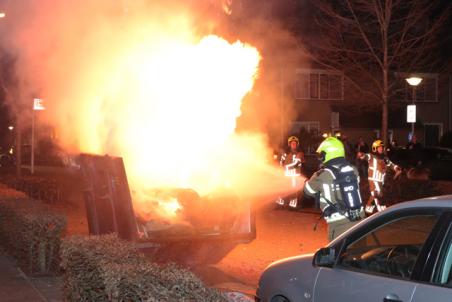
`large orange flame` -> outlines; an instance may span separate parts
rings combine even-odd
[[[216,36],[207,36],[195,43],[173,39],[169,39],[157,44],[153,43],[151,47],[140,47],[127,54],[100,89],[107,89],[109,94],[93,98],[79,116],[81,129],[81,149],[97,153],[113,153],[124,157],[130,179],[135,184],[140,183],[146,186],[157,186],[190,187],[205,193],[211,190],[213,186],[223,185],[227,178],[221,177],[221,170],[232,163],[225,163],[225,153],[237,143],[233,139],[236,119],[240,114],[240,108],[243,97],[251,90],[255,78],[260,57],[257,50],[240,42],[230,43]]]
[[[134,205],[147,198],[139,198],[146,189],[166,187],[191,188],[204,195],[218,188],[228,188],[242,196],[251,192],[258,194],[273,193],[290,190],[290,184],[281,171],[270,164],[271,154],[264,134],[235,134],[236,120],[240,115],[241,103],[245,95],[251,91],[258,72],[260,54],[255,48],[239,41],[231,43],[215,35],[201,36],[188,13],[165,4],[151,9],[146,2],[128,1],[128,10],[115,10],[118,3],[106,0],[79,4],[75,1],[56,2],[48,0],[37,3],[29,1],[34,8],[27,17],[20,19],[14,32],[16,47],[21,52],[19,70],[24,83],[33,83],[46,101],[46,111],[39,114],[40,121],[46,120],[56,127],[62,144],[68,150],[120,156],[124,158],[129,182],[134,193]],[[23,14],[21,7],[17,6],[17,13]]]

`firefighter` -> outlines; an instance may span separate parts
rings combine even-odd
[[[298,187],[300,179],[302,166],[305,162],[304,153],[299,149],[300,144],[299,139],[295,136],[290,136],[287,142],[290,149],[288,153],[284,153],[281,157],[280,161],[280,165],[285,168],[285,176],[290,177],[291,185],[294,190]],[[285,198],[279,197],[276,203],[280,206],[289,206],[289,208],[296,209],[299,205],[301,201],[301,196],[298,192]]]
[[[311,178],[305,182],[303,190],[307,196],[315,197],[322,211],[322,216],[328,224],[328,239],[331,241],[344,232],[365,216],[363,211],[359,187],[359,175],[357,169],[346,160],[344,147],[341,141],[334,137],[328,137],[321,143],[316,151],[322,164],[321,168],[313,174]]]
[[[280,161],[280,165],[285,168],[285,172],[287,176],[296,175],[301,175],[301,168],[305,161],[304,154],[299,148],[300,143],[298,138],[295,136],[290,136],[288,139],[288,145],[290,149],[289,153],[284,153],[281,157]]]
[[[393,170],[398,175],[403,170],[391,161],[389,159],[384,153],[384,143],[380,140],[375,140],[372,145],[372,153],[357,153],[358,159],[368,161],[368,177],[370,196],[367,202],[365,209],[366,214],[371,215],[376,210],[377,212],[382,211],[386,208],[385,202],[383,198],[383,189],[386,173],[388,168]]]

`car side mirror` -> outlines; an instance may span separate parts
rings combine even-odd
[[[335,261],[335,249],[331,247],[327,247],[329,248],[322,248],[315,253],[313,259],[313,264],[314,266],[323,267],[331,267],[334,265]]]

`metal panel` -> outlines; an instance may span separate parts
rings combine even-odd
[[[137,236],[137,228],[129,188],[123,162],[121,158],[116,157],[81,154],[80,161],[82,173],[85,183],[84,194],[89,228],[90,234],[97,235],[115,232],[122,238],[128,240],[135,240]]]

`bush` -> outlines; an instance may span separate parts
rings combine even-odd
[[[108,301],[108,297],[105,286],[105,281],[102,277],[102,266],[106,264],[118,262],[123,263],[137,261],[138,254],[130,245],[126,245],[115,236],[111,235],[103,236],[73,236],[63,240],[61,252],[61,265],[64,271],[64,287],[65,295],[69,301]]]
[[[61,243],[61,237],[66,228],[66,220],[64,216],[58,214],[52,213],[50,209],[38,201],[30,199],[26,197],[13,198],[0,196],[0,236],[2,243],[11,255],[15,257],[24,271],[30,274],[45,274],[57,272],[59,269],[59,251]]]
[[[98,236],[75,236],[65,239],[62,246],[62,266],[65,272],[64,281],[65,296],[71,301],[227,301],[217,290],[206,288],[200,279],[190,272],[174,265],[160,266],[151,262],[134,248],[130,243],[119,239],[115,234]]]
[[[19,191],[23,192],[32,198],[40,200],[51,203],[62,202],[62,195],[61,191],[60,186],[55,178],[44,177],[40,176],[25,176],[18,178],[10,176],[2,178],[2,182],[15,189]]]

